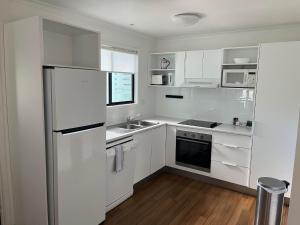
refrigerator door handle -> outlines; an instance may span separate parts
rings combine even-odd
[[[58,133],[62,133],[62,135],[66,135],[79,132],[85,131],[101,127],[103,127],[105,123],[103,122],[101,123],[100,123],[84,126],[80,127],[72,128],[61,130],[55,130],[54,132]]]

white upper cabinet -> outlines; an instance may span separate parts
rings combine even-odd
[[[222,50],[218,50],[220,49],[216,50],[206,50],[204,51],[203,60],[203,78],[214,79],[220,79],[221,75],[222,54]]]
[[[177,52],[175,58],[175,77],[174,86],[182,86],[184,84],[185,72],[185,62],[186,52]]]
[[[72,26],[52,21],[45,19],[40,19],[41,24],[42,28],[43,49],[43,65],[57,65],[62,66],[73,67],[92,68],[99,69],[100,59],[100,42],[99,33]]]
[[[200,50],[202,51],[188,51],[186,52],[185,69],[185,78],[188,79],[201,79],[203,76],[203,63],[204,51]]]

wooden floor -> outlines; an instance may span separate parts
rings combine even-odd
[[[253,225],[255,213],[255,198],[250,196],[207,184],[176,175],[167,173],[163,173],[139,186],[134,195],[122,204],[110,211],[104,224],[109,225],[166,225],[170,224],[175,225]],[[283,225],[286,225],[288,208],[284,207]]]

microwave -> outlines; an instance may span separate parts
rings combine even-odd
[[[225,69],[223,70],[222,81],[222,87],[226,87],[245,88],[254,88],[256,85],[257,70],[255,69]]]
[[[170,74],[166,74],[152,75],[151,78],[151,84],[154,85],[173,85],[172,80],[173,82],[172,76],[174,74],[168,73]]]

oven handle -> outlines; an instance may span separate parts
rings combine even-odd
[[[208,141],[199,141],[201,140],[198,141],[194,139],[189,139],[178,137],[176,137],[176,140],[186,141],[195,143],[210,144],[212,143]]]

